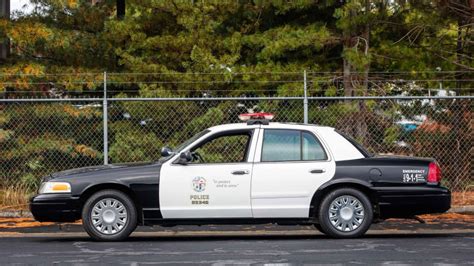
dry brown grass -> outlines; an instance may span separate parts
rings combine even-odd
[[[38,222],[34,220],[31,218],[0,218],[0,229],[11,228],[25,228],[42,226],[46,226],[51,225],[56,223],[48,222]]]
[[[426,221],[427,222],[454,222],[461,223],[463,222],[472,224],[474,221],[474,214],[470,214],[450,213],[445,213],[441,214],[432,214],[420,215],[419,217]]]
[[[33,194],[28,186],[20,184],[13,185],[7,186],[0,188],[0,210],[24,210],[28,209],[29,197]]]
[[[455,206],[459,206],[474,205],[474,191],[465,191],[463,192],[452,192],[452,205]]]

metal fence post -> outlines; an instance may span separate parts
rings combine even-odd
[[[108,165],[108,120],[107,91],[107,72],[104,72],[104,80],[103,91],[104,89],[103,96],[103,147],[104,165]]]
[[[304,97],[303,101],[304,109],[304,124],[308,124],[308,105],[307,88],[307,79],[306,70],[304,70]]]

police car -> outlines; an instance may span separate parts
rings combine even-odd
[[[392,217],[409,218],[419,214],[446,212],[450,208],[451,196],[448,189],[440,185],[441,173],[434,159],[402,157],[388,157],[372,155],[348,136],[330,127],[301,124],[269,123],[273,115],[266,113],[240,115],[246,123],[219,125],[202,131],[175,149],[166,147],[162,149],[162,158],[158,161],[149,163],[117,164],[89,167],[64,171],[45,177],[37,195],[31,199],[30,208],[37,221],[67,222],[82,219],[83,227],[93,239],[105,241],[123,240],[128,237],[138,225],[160,225],[247,224],[270,223],[289,225],[312,225],[327,235],[338,238],[358,237],[364,234],[373,222]]]

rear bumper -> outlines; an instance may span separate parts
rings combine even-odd
[[[422,214],[439,213],[443,213],[450,209],[451,205],[451,193],[446,187],[436,187],[424,186],[422,187],[411,187],[393,188],[395,187],[377,189],[379,208],[381,218],[404,218]]]
[[[73,197],[69,194],[41,194],[31,198],[30,203],[30,209],[34,217],[37,221],[46,222],[71,222],[80,219],[81,214],[80,211],[81,206],[79,197]]]

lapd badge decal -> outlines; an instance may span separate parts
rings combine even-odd
[[[206,179],[202,177],[194,177],[192,181],[192,186],[195,192],[201,192],[205,191],[206,185]]]

